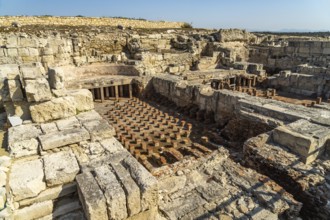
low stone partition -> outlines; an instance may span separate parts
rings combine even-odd
[[[304,205],[301,211],[301,216],[308,218],[321,219],[327,219],[330,215],[329,200],[330,202],[329,185],[330,162],[329,158],[323,158],[307,165],[300,161],[300,157],[290,151],[290,147],[280,146],[273,142],[274,134],[268,133],[266,134],[262,134],[256,137],[252,138],[245,142],[244,147],[244,152],[245,164],[263,174],[268,176],[273,179],[287,191],[295,197],[298,201],[303,203]],[[303,136],[299,136],[292,139],[282,139],[282,141],[289,141],[297,143],[295,144],[306,143]]]

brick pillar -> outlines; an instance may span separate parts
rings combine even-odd
[[[114,86],[115,88],[115,98],[118,99],[119,97],[118,85]]]
[[[133,92],[132,89],[132,84],[129,84],[129,98],[132,98],[133,97],[132,92]]]
[[[104,87],[99,88],[100,90],[101,102],[105,101],[104,100]]]

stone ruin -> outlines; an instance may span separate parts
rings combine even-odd
[[[2,28],[0,39],[1,106],[5,119],[2,125],[3,149],[0,158],[0,219],[191,219],[329,219],[330,212],[330,39],[316,37],[303,38],[250,33],[240,30],[130,29],[111,27],[66,26],[49,24],[37,27],[24,25],[19,28],[11,27]]]

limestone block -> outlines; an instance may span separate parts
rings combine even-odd
[[[47,101],[51,100],[52,96],[48,82],[45,78],[38,78],[34,80],[25,80],[26,87],[25,88],[27,98],[28,102],[38,102]]]
[[[40,125],[41,129],[44,134],[51,133],[59,131],[58,130],[56,123],[52,122],[53,123],[45,123]]]
[[[28,48],[18,48],[18,52],[19,56],[29,56],[30,55],[29,52]]]
[[[0,66],[0,78],[6,78],[10,80],[19,79],[20,77],[20,72],[17,64],[5,64]]]
[[[8,36],[6,40],[6,44],[5,44],[7,48],[11,48],[12,47],[17,48],[18,44],[18,37],[14,35],[10,36]]]
[[[99,220],[108,220],[107,209],[106,201],[100,188],[98,184],[91,173],[88,172],[77,175],[76,179],[78,186],[79,197],[84,209],[85,214],[87,219],[90,220],[98,219]]]
[[[42,63],[35,63],[33,66],[29,65],[21,65],[20,68],[22,75],[25,80],[33,79],[42,78],[45,76],[46,72],[44,68],[41,64]]]
[[[54,200],[76,192],[77,188],[76,183],[71,183],[69,184],[56,186],[51,188],[48,188],[40,193],[37,197],[27,199],[19,201],[19,206],[27,206],[36,203],[38,203],[50,200]]]
[[[113,138],[105,139],[101,140],[100,143],[103,147],[105,149],[111,154],[114,154],[119,153],[123,151],[126,151],[122,145],[116,138],[112,137]]]
[[[63,70],[60,68],[55,68],[53,69],[49,69],[48,76],[50,85],[52,89],[63,89],[64,87],[64,75],[65,77]]]
[[[73,97],[75,101],[76,105],[77,112],[81,112],[88,111],[94,109],[94,105],[92,93],[88,90],[86,89],[82,89],[80,90],[76,90],[72,92],[69,92],[69,95]]]
[[[22,209],[16,210],[14,213],[14,219],[17,220],[36,219],[46,216],[52,213],[54,207],[53,206],[53,202],[51,201],[45,201],[45,202],[33,204],[33,205],[26,207]]]
[[[7,82],[9,93],[10,99],[13,101],[23,101],[24,97],[22,92],[20,80],[7,80]]]
[[[120,164],[111,164],[112,167],[116,173],[117,176],[124,188],[124,189],[126,196],[126,203],[128,215],[131,216],[138,214],[141,210],[141,205],[140,190],[130,175],[130,173]]]
[[[103,118],[94,110],[90,111],[82,113],[81,113],[76,116],[81,123],[84,123],[90,121],[96,120],[100,120]]]
[[[81,142],[82,141],[90,139],[90,136],[87,130],[83,128],[73,128],[75,129],[70,129],[61,131],[56,133],[51,133],[39,136],[39,140],[41,144],[43,150],[47,150],[72,144]]]
[[[63,184],[67,183],[72,182],[79,171],[79,166],[75,157],[71,150],[67,151],[62,151],[60,152],[47,155],[44,156],[44,162],[45,178],[47,185],[47,186],[51,186]]]
[[[325,147],[325,143],[330,137],[330,132],[328,128],[315,124],[311,123],[308,121],[302,119],[290,124],[278,127],[272,131],[272,139],[274,142],[289,148],[296,153],[300,155],[305,163],[309,163],[316,159],[318,155],[322,153]]]
[[[8,57],[17,57],[18,55],[18,50],[15,48],[9,48],[8,47],[7,52]]]
[[[63,130],[76,128],[80,128],[81,127],[80,123],[76,117],[74,116],[64,119],[59,120],[55,122],[57,126],[58,130],[62,131]]]
[[[30,48],[28,49],[30,56],[39,56],[39,50],[36,48]]]
[[[6,194],[6,190],[5,187],[0,187],[0,210],[2,210],[5,206],[7,198]]]
[[[20,141],[18,141],[10,145],[9,146],[9,150],[11,157],[17,158],[32,155],[37,155],[38,153],[38,148],[39,144],[37,140],[34,138],[32,138],[32,139]]]
[[[30,124],[26,124],[28,125],[22,125],[9,128],[8,133],[8,143],[9,147],[13,145],[16,141],[17,142],[25,140],[30,140],[30,139],[38,137],[41,133],[41,130]]]
[[[61,98],[56,98],[44,103],[32,105],[30,107],[31,116],[33,121],[38,123],[47,122],[53,120],[69,117],[75,115],[76,113],[75,103],[73,97],[59,97]]]
[[[108,214],[110,219],[125,219],[127,218],[126,203],[126,199],[124,190],[123,190],[121,185],[118,181],[114,173],[110,170],[108,165],[104,165],[95,169],[96,179],[98,183],[105,193],[104,194],[104,195],[106,199],[108,210]]]
[[[104,119],[100,119],[102,120],[96,120],[83,123],[83,125],[88,131],[90,133],[91,139],[94,143],[94,141],[98,141],[109,138],[113,137],[115,135],[115,131],[113,127]]]
[[[123,164],[126,169],[129,170],[131,176],[137,184],[139,186],[141,193],[141,207],[143,211],[149,209],[150,209],[158,204],[158,184],[156,178],[149,173],[135,158],[131,157],[128,157],[123,160]]]
[[[19,45],[22,47],[35,47],[39,46],[38,43],[37,39],[35,38],[31,38],[27,36],[25,37],[23,37],[19,38]]]
[[[26,161],[22,162],[16,161],[12,166],[11,171],[9,177],[9,186],[14,197],[14,201],[18,201],[29,198],[37,196],[40,192],[46,189],[46,185],[44,181],[43,165],[42,161],[37,159],[38,160]]]

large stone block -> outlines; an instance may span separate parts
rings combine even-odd
[[[110,170],[108,165],[104,165],[95,169],[96,179],[98,183],[105,193],[104,195],[106,199],[108,210],[108,214],[110,219],[126,219],[128,215],[127,216],[126,205],[127,207],[125,193],[121,185],[118,181],[114,173]]]
[[[87,130],[83,128],[73,128],[75,129],[70,129],[61,131],[59,132],[42,135],[38,136],[43,150],[47,150],[72,144],[81,142],[82,141],[90,139],[90,136]]]
[[[112,138],[115,134],[115,131],[113,127],[104,119],[100,120],[96,120],[83,123],[83,126],[87,129],[90,134],[92,142],[93,141],[100,141],[104,139]]]
[[[19,79],[20,79],[20,72],[17,64],[5,64],[0,66],[0,78],[2,79],[6,78],[10,80]]]
[[[14,219],[17,220],[37,219],[48,215],[52,213],[54,207],[52,201],[45,201],[45,202],[33,204],[33,205],[26,207],[22,209],[16,210],[14,213]]]
[[[9,186],[11,190],[13,196],[14,201],[18,201],[29,198],[37,196],[40,192],[46,189],[46,185],[44,181],[44,177],[43,164],[41,160],[34,160],[21,162],[18,161],[13,164],[11,170],[9,177]]]
[[[80,169],[77,161],[74,155],[71,150],[67,151],[62,151],[60,152],[47,155],[44,156],[44,162],[45,178],[47,185],[47,186],[51,186],[63,184],[72,182],[74,180]]]
[[[24,99],[21,85],[20,80],[7,80],[8,89],[9,93],[10,99],[15,102],[16,101],[23,101]]]
[[[8,144],[10,148],[14,143],[26,140],[29,140],[37,137],[42,133],[41,130],[30,124],[26,124],[28,125],[21,125],[9,128],[8,133]]]
[[[34,80],[25,80],[26,87],[25,88],[27,99],[30,102],[38,102],[47,101],[51,100],[52,96],[48,82],[45,78],[38,78]]]
[[[60,131],[68,129],[79,128],[81,127],[81,124],[80,123],[75,116],[72,116],[72,117],[64,119],[59,120],[55,122],[57,126],[57,127]]]
[[[73,97],[75,101],[76,105],[77,112],[81,112],[88,111],[94,109],[94,106],[93,97],[90,91],[86,89],[83,89],[79,90],[69,91],[69,95]]]
[[[22,75],[24,80],[31,80],[39,78],[44,78],[46,73],[45,69],[44,68],[41,64],[42,63],[36,63],[33,65],[21,65],[20,68]]]
[[[272,135],[272,139],[274,142],[289,148],[296,153],[301,156],[301,157],[305,163],[309,163],[313,161],[324,151],[326,143],[330,138],[330,130],[326,127],[312,123],[306,120],[302,119],[287,125],[281,126],[273,130]]]
[[[65,77],[63,70],[60,68],[56,68],[52,69],[49,69],[48,75],[49,79],[49,82],[52,89],[63,89],[64,87],[64,83]]]
[[[81,113],[76,116],[81,123],[83,123],[95,120],[100,120],[103,118],[94,110],[90,111],[82,113]]]
[[[87,219],[90,220],[98,219],[99,220],[108,220],[106,200],[103,195],[103,193],[99,187],[98,183],[96,181],[91,173],[88,172],[77,175],[76,179],[78,186],[79,197],[84,209],[85,214]]]
[[[33,121],[38,123],[47,122],[53,120],[65,118],[72,116],[76,114],[75,102],[73,97],[59,97],[61,98],[56,98],[51,100],[44,103],[43,103],[32,105],[30,107],[31,116]]]
[[[141,205],[142,211],[149,209],[158,205],[158,186],[157,179],[153,176],[134,158],[130,156],[123,160],[123,164],[125,168],[129,171],[131,176],[137,184],[139,186],[141,193]]]
[[[101,140],[100,143],[104,149],[108,151],[111,155],[112,154],[120,153],[127,150],[122,146],[122,145],[116,138],[112,137],[113,138],[105,139]]]
[[[126,203],[128,215],[131,216],[138,214],[141,210],[141,203],[140,190],[130,175],[130,173],[120,164],[111,164],[111,165],[122,185],[123,185],[126,196]]]
[[[37,140],[34,138],[32,138],[32,139],[14,142],[14,143],[8,146],[10,154],[12,157],[16,158],[33,155],[37,155],[38,153],[38,148],[39,144]]]
[[[37,197],[35,197],[19,201],[19,206],[26,206],[31,205],[35,203],[38,203],[51,200],[54,200],[65,196],[76,192],[77,188],[76,183],[70,183],[70,184],[55,186],[57,187],[48,188],[40,193]]]

